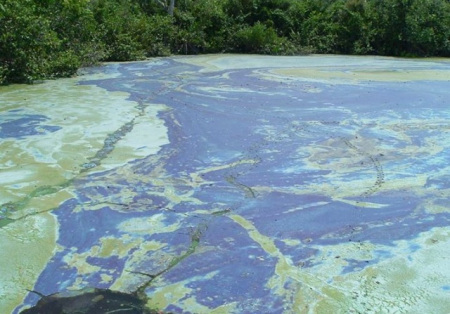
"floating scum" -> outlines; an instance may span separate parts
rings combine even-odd
[[[449,61],[445,59],[401,59],[378,57],[321,56],[287,57],[228,55],[158,58],[142,62],[110,64],[90,70],[76,78],[45,82],[37,85],[0,87],[1,237],[0,309],[16,313],[51,300],[69,308],[67,295],[87,303],[86,308],[98,308],[107,297],[125,298],[150,309],[178,312],[211,313],[242,313],[411,312],[444,312],[450,306],[448,299],[450,276],[446,266],[450,248],[449,215]]]

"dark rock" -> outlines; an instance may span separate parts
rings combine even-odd
[[[110,313],[133,314],[149,314],[158,313],[157,311],[146,309],[145,304],[146,302],[137,297],[135,294],[131,294],[114,291],[107,289],[85,289],[78,291],[57,293],[47,296],[43,296],[41,300],[33,307],[22,311],[21,314],[59,314],[63,313],[68,314],[102,314]]]

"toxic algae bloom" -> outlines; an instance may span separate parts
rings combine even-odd
[[[87,302],[86,308],[96,308],[105,297],[131,299],[141,309],[199,313],[388,313],[405,312],[442,313],[447,309],[450,277],[445,257],[450,254],[449,207],[450,106],[449,59],[401,59],[377,57],[316,56],[292,57],[208,55],[154,59],[142,62],[110,64],[90,70],[77,78],[46,82],[40,85],[3,87],[0,91],[1,205],[0,219],[1,245],[0,308],[15,313],[56,300],[60,306],[70,307],[68,295]]]
[[[95,85],[95,81],[111,79],[117,74],[103,75],[99,73],[74,78],[50,81],[35,85],[14,85],[0,88],[0,182],[2,186],[0,193],[0,222],[2,237],[0,246],[3,253],[0,258],[3,266],[0,270],[3,279],[0,285],[0,308],[10,313],[33,286],[39,275],[58,248],[57,242],[59,231],[57,219],[51,212],[66,201],[78,199],[74,182],[78,179],[96,172],[117,168],[132,161],[154,154],[168,141],[167,130],[157,116],[158,112],[166,109],[163,105],[132,101],[128,92],[111,92]]]

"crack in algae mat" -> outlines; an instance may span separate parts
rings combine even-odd
[[[48,81],[32,86],[13,85],[0,88],[0,250],[0,312],[17,313],[36,304],[42,296],[99,287],[129,293],[142,289],[148,297],[147,306],[165,311],[189,313],[446,313],[450,307],[450,214],[450,61],[446,59],[400,59],[376,57],[318,56],[282,57],[227,55],[157,58],[143,62],[115,63],[89,69],[76,78]]]

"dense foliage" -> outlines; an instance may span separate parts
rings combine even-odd
[[[141,59],[146,57],[181,53],[186,54],[218,52],[238,52],[288,55],[309,52],[355,54],[375,54],[399,56],[450,56],[450,0],[185,0],[176,0],[173,12],[170,8],[170,0],[0,0],[0,83],[19,82],[31,82],[36,79],[69,76],[75,73],[79,67],[94,64],[100,61],[120,61]]]

